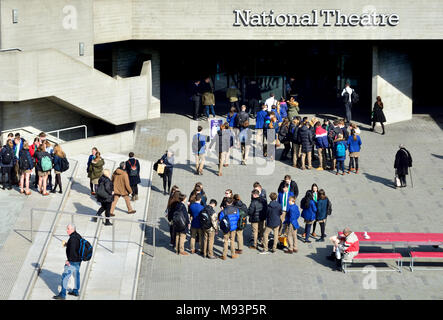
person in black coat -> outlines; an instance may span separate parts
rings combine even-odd
[[[299,194],[299,190],[296,182],[292,180],[290,175],[285,175],[284,178],[284,180],[282,180],[278,188],[278,192],[281,193],[283,192],[283,188],[285,184],[288,184],[289,186],[289,192],[291,192],[293,193],[296,200]]]
[[[274,241],[272,250],[273,254],[276,250],[278,241],[278,232],[280,225],[281,221],[280,217],[282,214],[282,207],[277,201],[277,195],[274,191],[270,195],[271,202],[268,204],[267,211],[266,226],[263,237],[263,250],[260,254],[264,254],[268,253],[268,242],[269,234],[272,232],[274,236]]]
[[[198,120],[199,114],[200,114],[201,96],[200,80],[197,80],[192,83],[190,91],[191,91],[191,100],[193,108],[193,120]]]
[[[7,185],[8,190],[12,189],[11,182],[12,184],[12,174],[14,166],[17,161],[17,157],[15,155],[13,151],[13,142],[12,140],[8,140],[5,146],[1,149],[0,158],[0,163],[1,167],[2,177],[3,190],[5,190],[5,186]]]
[[[260,197],[260,190],[254,189],[251,194],[251,201],[250,205],[248,209],[249,223],[251,223],[253,240],[253,245],[248,247],[252,249],[257,249],[257,241],[262,241],[264,230],[267,211],[267,204],[266,199]]]
[[[411,155],[407,149],[402,144],[398,147],[401,148],[396,152],[394,167],[399,178],[401,183],[401,187],[406,187],[406,175],[408,175],[408,171],[411,166],[412,168],[412,159]]]
[[[130,186],[133,192],[132,193],[132,199],[133,201],[138,200],[138,186],[141,182],[140,175],[140,164],[138,160],[134,158],[134,153],[130,151],[129,155],[129,159],[126,161],[125,168],[128,174],[129,178]]]
[[[161,157],[160,162],[166,165],[164,170],[163,177],[163,184],[164,194],[170,194],[172,179],[173,169],[175,160],[174,159],[174,155],[172,151],[166,151],[166,153]],[[166,190],[166,185],[168,185],[168,193]]]
[[[104,211],[105,215],[108,219],[110,216],[111,205],[113,200],[113,193],[114,187],[113,183],[110,178],[110,171],[107,169],[105,169],[102,176],[99,178],[96,196],[97,196],[97,201],[102,205],[99,209],[96,214],[96,216],[101,216]],[[113,225],[107,218],[104,225]],[[93,221],[96,222],[98,218],[93,218]]]
[[[186,208],[186,202],[187,196],[181,193],[179,195],[179,200],[180,202],[175,206],[173,216],[176,214],[182,214],[184,218],[185,224],[185,229],[180,231],[175,230],[176,232],[175,237],[176,235],[176,253],[182,255],[188,255],[184,248],[185,247],[186,235],[188,233],[190,225],[190,221],[188,212]]]
[[[312,167],[312,154],[313,138],[312,133],[309,127],[308,126],[308,122],[306,116],[303,120],[303,122],[298,132],[298,137],[301,147],[301,169],[305,171],[305,161],[307,156],[308,168],[309,169],[313,168]]]
[[[248,100],[249,112],[249,113],[251,117],[255,117],[258,111],[259,103],[259,102],[262,98],[261,95],[261,91],[259,86],[256,82],[256,81],[252,80],[246,89],[246,99]]]
[[[383,132],[382,130],[382,135],[386,134],[385,133],[384,122],[386,122],[386,119],[383,110],[383,103],[380,96],[377,96],[376,101],[373,108],[372,117],[371,122],[372,120],[372,126],[371,131],[374,131],[376,123],[376,122],[380,122]]]

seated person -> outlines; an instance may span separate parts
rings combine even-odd
[[[358,254],[359,248],[359,242],[358,238],[355,233],[351,231],[347,226],[343,231],[343,234],[336,236],[331,237],[330,240],[333,244],[333,251],[330,257],[327,257],[331,260],[336,260],[337,269],[341,272],[341,263],[343,258],[343,262],[350,262]]]

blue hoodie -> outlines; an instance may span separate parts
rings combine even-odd
[[[349,146],[349,151],[350,153],[355,152],[360,152],[361,147],[360,149],[361,143],[362,145],[361,139],[359,135],[356,135],[357,139],[355,140],[354,140],[352,135],[348,138],[347,142],[348,148]]]
[[[317,208],[316,204],[314,200],[310,200],[309,208],[307,209],[303,209],[301,216],[306,220],[308,221],[312,221],[316,220],[316,216]]]
[[[238,113],[235,113],[231,116],[229,112],[226,119],[226,120],[231,128],[237,127],[235,125],[237,114]]]
[[[201,228],[200,220],[199,219],[199,215],[204,208],[204,206],[197,202],[193,202],[189,207],[189,213],[192,217],[191,228],[195,228],[197,229]]]
[[[294,229],[298,229],[299,228],[298,219],[300,216],[300,214],[298,206],[295,204],[291,205],[288,205],[288,210],[285,219],[284,224],[288,224],[291,223]]]
[[[257,111],[256,120],[256,124],[255,128],[258,129],[263,129],[265,121],[265,117],[266,118],[268,114],[266,110],[262,110],[258,112]]]

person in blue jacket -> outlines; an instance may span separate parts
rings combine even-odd
[[[203,235],[200,222],[199,216],[204,207],[201,203],[202,195],[198,192],[195,197],[195,201],[189,206],[189,213],[191,217],[191,235],[190,246],[191,254],[195,254],[195,245],[197,234],[199,238],[200,248],[200,253],[203,254],[203,248],[201,244],[202,243]]]
[[[240,217],[239,209],[233,205],[234,200],[232,196],[226,199],[226,205],[220,213],[219,216],[219,221],[222,221],[224,216],[227,215],[229,219],[230,231],[224,234],[224,241],[223,254],[219,257],[223,260],[227,259],[228,246],[228,242],[230,241],[231,253],[231,258],[234,259],[239,256],[235,253],[235,239],[238,221]]]
[[[344,163],[346,158],[346,154],[347,146],[346,142],[343,138],[343,134],[339,133],[337,138],[334,142],[334,147],[336,159],[336,176],[337,174],[338,176],[340,168],[342,171],[342,175],[346,174],[345,173],[344,168]]]
[[[302,199],[301,204],[302,212],[301,217],[304,218],[305,222],[305,243],[312,243],[309,239],[310,234],[311,226],[316,219],[316,217],[317,207],[315,201],[313,199],[312,191],[308,190],[306,193],[305,197]]]
[[[268,115],[267,106],[264,104],[261,111],[257,112],[256,119],[255,131],[256,133],[256,146],[260,146],[260,147],[263,152],[264,142],[264,134],[263,132],[265,124],[265,119]]]
[[[328,215],[331,215],[332,211],[332,206],[330,201],[327,197],[324,190],[320,189],[318,193],[319,194],[319,198],[317,202],[317,206],[316,221],[314,222],[313,229],[313,235],[315,232],[316,225],[317,221],[320,225],[321,231],[321,237],[315,241],[321,242],[324,242],[324,238],[326,237],[325,231],[325,227],[326,221]]]
[[[349,161],[348,175],[351,171],[355,171],[356,175],[358,173],[359,169],[358,159],[361,148],[361,144],[362,144],[360,136],[358,135],[354,129],[351,130],[351,134],[349,137],[347,141],[347,145],[349,149],[350,163]],[[354,165],[354,160],[355,162],[355,168]]]
[[[274,191],[270,195],[271,200],[267,207],[267,211],[266,228],[264,232],[263,241],[263,251],[259,254],[268,254],[268,242],[269,234],[272,232],[274,236],[274,240],[273,247],[271,252],[275,252],[277,247],[278,239],[278,230],[280,226],[281,221],[280,217],[282,213],[282,207],[277,201],[278,196]]]
[[[288,249],[286,253],[290,254],[298,252],[297,243],[297,229],[299,228],[298,219],[300,216],[299,208],[295,203],[295,197],[291,196],[289,199],[289,204],[284,224],[288,226]]]

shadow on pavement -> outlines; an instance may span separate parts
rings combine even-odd
[[[56,295],[60,292],[58,292],[58,287],[60,283],[61,279],[61,274],[58,274],[53,272],[46,269],[41,269],[39,276],[53,293],[55,295]],[[32,263],[32,265],[35,269],[37,267],[37,263]],[[42,298],[41,296],[40,299]]]
[[[396,189],[394,185],[393,180],[382,177],[377,176],[366,173],[363,173],[363,174],[367,179],[381,184],[393,189]]]
[[[432,153],[431,155],[439,159],[443,159],[443,155],[437,155]]]

